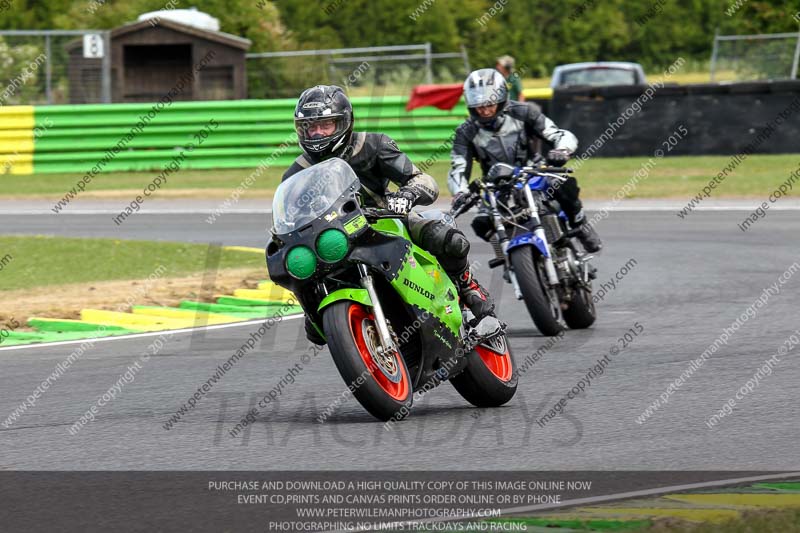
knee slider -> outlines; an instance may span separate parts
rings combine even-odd
[[[468,255],[470,248],[470,244],[464,233],[457,229],[449,229],[445,237],[445,246],[444,248],[448,256],[462,258]]]

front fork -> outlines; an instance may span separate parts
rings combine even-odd
[[[532,194],[530,187],[526,183],[523,189],[528,205],[529,213],[535,224],[534,234],[540,239],[544,246],[547,256],[543,258],[549,286],[552,287],[559,285],[559,281],[552,257],[552,251],[549,244],[539,216],[538,209]]]
[[[505,262],[505,268],[509,275],[510,280],[514,289],[517,300],[521,300],[523,297],[515,272],[510,267],[510,260],[507,252],[509,241],[499,210],[497,206],[497,201],[494,192],[490,190],[487,195],[490,207],[496,234]]]
[[[361,277],[360,281],[363,288],[366,289],[372,303],[375,320],[381,342],[381,346],[377,348],[383,351],[384,354],[388,353],[390,354],[396,352],[397,348],[393,340],[380,302],[374,285],[374,281],[364,264],[358,263],[358,270]]]

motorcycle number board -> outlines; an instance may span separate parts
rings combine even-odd
[[[104,58],[104,41],[102,36],[98,34],[85,34],[83,37],[83,58]]]

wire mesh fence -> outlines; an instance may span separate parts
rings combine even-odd
[[[109,102],[110,70],[107,60],[107,34],[101,31],[89,30],[57,31],[0,30],[0,105],[20,105],[79,103]],[[87,63],[89,67],[79,70],[70,68],[76,58]],[[84,35],[90,37],[84,49]]]
[[[430,44],[414,45],[259,53],[247,54],[248,98],[294,98],[305,88],[317,84],[335,84],[344,87],[351,96],[408,95],[414,86],[423,83],[459,83],[470,70],[467,52],[433,53]],[[0,30],[0,105],[25,105],[110,102],[112,72],[108,32],[100,30]]]
[[[429,44],[413,45],[260,53],[247,54],[249,97],[254,98],[286,98],[295,97],[305,88],[318,84],[333,84],[343,86],[351,96],[373,96],[409,94],[413,86],[423,83],[459,83],[469,71],[469,62],[466,51],[451,53],[433,53]]]
[[[796,79],[800,52],[800,33],[779,33],[777,34],[743,35],[719,35],[715,36],[711,62],[711,81],[742,81]]]

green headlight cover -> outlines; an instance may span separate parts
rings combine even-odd
[[[339,261],[346,256],[348,249],[348,240],[346,235],[340,230],[331,228],[322,232],[318,238],[316,244],[317,253],[324,261],[332,263]]]
[[[306,246],[296,246],[287,253],[286,260],[286,268],[290,274],[299,279],[305,279],[311,276],[317,268],[317,260],[313,251]]]

